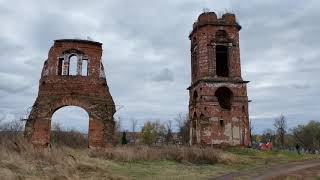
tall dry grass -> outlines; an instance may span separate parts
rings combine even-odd
[[[53,146],[65,146],[79,149],[88,148],[88,140],[87,135],[77,131],[72,130],[70,131],[52,131],[51,134],[50,139],[52,147]]]
[[[230,153],[224,152],[221,150],[208,147],[197,147],[177,146],[172,145],[172,146],[151,147],[149,146],[121,146],[107,149],[103,151],[94,151],[90,153],[90,157],[97,157],[115,161],[130,162],[146,161],[165,160],[169,160],[178,162],[183,163],[206,164],[225,163],[231,163],[237,160],[236,156]]]
[[[23,134],[19,132],[16,133],[0,132],[0,179],[67,179],[118,179],[109,172],[104,165],[99,163],[99,161],[92,162],[90,156],[89,158],[87,148],[81,149],[75,149],[63,145],[45,149],[36,149],[23,138]]]
[[[182,163],[204,164],[227,163],[232,163],[237,161],[237,157],[230,153],[224,152],[218,149],[208,148],[177,146],[172,145],[170,146],[153,147],[145,146],[120,146],[97,151],[93,151],[86,148],[80,148],[85,141],[80,143],[71,143],[74,137],[79,137],[77,133],[75,136],[63,138],[63,137],[71,134],[59,134],[59,138],[64,139],[63,143],[57,143],[46,149],[36,149],[28,142],[23,137],[23,132],[0,131],[0,179],[88,179],[123,179],[113,174],[105,164],[111,161],[116,162],[125,162],[132,163],[144,161],[152,161],[167,160]],[[82,136],[77,140],[81,141]]]

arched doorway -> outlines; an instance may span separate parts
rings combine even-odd
[[[112,106],[100,100],[100,101],[93,99],[89,99],[85,97],[77,96],[76,98],[73,96],[65,96],[63,97],[47,99],[37,99],[29,116],[29,121],[27,121],[25,135],[29,135],[26,132],[31,134],[31,142],[36,146],[42,147],[46,147],[50,144],[51,122],[52,117],[56,111],[63,107],[70,106],[75,106],[83,108],[87,112],[89,116],[89,121],[88,140],[89,148],[102,148],[114,144],[114,126],[113,115],[115,111]]]
[[[220,107],[227,110],[231,110],[233,94],[231,90],[229,88],[225,87],[221,87],[216,90],[215,95],[216,96],[219,103]]]
[[[85,109],[75,106],[65,106],[56,110],[53,114],[51,118],[51,124],[50,145],[64,145],[76,148],[88,147],[88,139],[89,119],[89,115]]]

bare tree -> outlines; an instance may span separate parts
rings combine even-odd
[[[156,120],[156,122],[154,122],[156,132],[157,136],[157,143],[161,143],[165,142],[167,133],[167,130],[165,124],[161,123],[160,120]]]
[[[138,121],[135,119],[131,119],[132,131],[132,136],[134,145],[136,142],[136,128]]]
[[[281,114],[278,118],[276,118],[274,122],[274,126],[276,129],[276,133],[278,141],[282,149],[283,147],[284,149],[285,140],[286,128],[287,130],[286,120],[285,116]]]
[[[23,131],[24,125],[24,123],[20,120],[13,120],[11,121],[2,123],[0,127],[0,130],[5,131],[15,132],[19,132]]]
[[[169,129],[172,133],[172,120],[168,120],[166,124],[167,128],[168,131]]]
[[[168,122],[167,120],[166,126],[167,130],[166,141],[167,144],[171,143],[173,137],[172,132],[172,122],[170,119]]]
[[[136,132],[136,128],[138,121],[135,119],[131,119],[132,128],[132,132]]]
[[[121,118],[119,117],[115,117],[115,126],[114,128],[115,132],[114,137],[115,135],[115,140],[117,143],[121,143],[121,136],[122,138],[121,129],[122,129],[121,124]]]
[[[176,123],[177,121],[178,127],[182,127],[184,124],[185,119],[182,114],[183,113],[179,113],[175,119]]]
[[[190,129],[189,129],[190,124],[189,117],[188,115],[184,115],[181,113],[179,113],[175,119],[175,120],[177,123],[179,128],[179,132],[178,133],[181,138],[182,142],[186,144],[189,142],[190,135],[189,132]]]
[[[0,110],[0,125],[1,127],[0,128],[4,128],[4,124],[7,124],[3,121],[5,120],[7,116],[5,112],[1,112]]]
[[[1,113],[0,114],[0,123],[5,119],[5,115]]]
[[[265,143],[270,142],[274,143],[275,139],[275,135],[276,136],[274,131],[272,129],[268,128],[264,130],[261,136],[261,141]]]
[[[116,117],[115,120],[115,130],[116,134],[117,132],[121,132],[121,118],[120,117]]]

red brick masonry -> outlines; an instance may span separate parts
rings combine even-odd
[[[206,12],[201,14],[193,25],[193,29],[189,36],[191,43],[191,62],[192,80],[191,85],[188,89],[190,98],[189,103],[190,131],[190,144],[213,145],[234,145],[251,146],[249,121],[248,112],[248,101],[246,84],[249,82],[243,80],[241,76],[239,43],[239,32],[241,27],[237,22],[234,14],[226,13],[220,18],[213,12]]]
[[[63,107],[72,105],[80,107],[86,110],[89,115],[89,130],[88,135],[90,148],[99,148],[114,144],[114,121],[113,116],[115,112],[115,106],[106,81],[103,65],[101,60],[102,52],[102,43],[84,40],[70,39],[62,39],[60,40],[55,40],[54,44],[49,51],[48,58],[44,63],[41,78],[39,82],[39,89],[38,96],[33,106],[25,127],[25,136],[36,146],[46,147],[50,144],[51,118],[54,112]],[[74,72],[71,72],[71,65],[76,66]],[[71,60],[73,56],[76,59]],[[69,61],[75,61],[73,64]]]

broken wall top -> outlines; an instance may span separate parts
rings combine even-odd
[[[221,18],[218,18],[216,14],[213,12],[205,12],[201,14],[200,14],[196,22],[194,22],[193,27],[193,29],[190,34],[189,37],[190,38],[194,32],[197,29],[207,25],[222,26],[233,26],[237,28],[239,31],[241,28],[241,26],[237,22],[235,14],[231,13],[227,13],[223,14]]]
[[[48,71],[47,75],[49,76],[53,76],[57,75],[58,68],[57,64],[59,58],[63,58],[67,59],[67,56],[75,55],[78,56],[82,58],[88,59],[88,73],[91,79],[92,78],[97,78],[101,77],[100,69],[102,72],[103,70],[103,66],[101,61],[102,53],[102,43],[93,41],[76,39],[60,39],[54,41],[54,45],[50,48],[50,50],[48,54],[48,59],[45,63],[46,68],[47,66]]]

